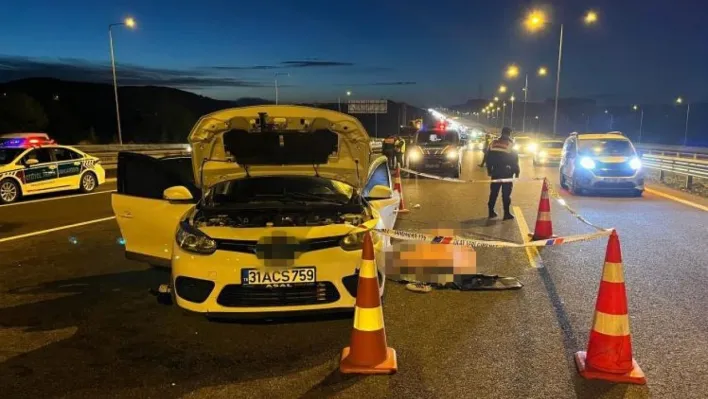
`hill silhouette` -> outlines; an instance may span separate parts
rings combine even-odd
[[[0,133],[22,131],[45,131],[61,143],[89,143],[104,144],[117,142],[116,116],[113,89],[111,84],[67,81],[49,78],[29,78],[0,84]],[[271,101],[257,98],[243,98],[233,101],[218,100],[174,88],[151,86],[123,86],[118,89],[119,95],[123,143],[185,142],[189,131],[200,116],[224,108],[272,103]]]

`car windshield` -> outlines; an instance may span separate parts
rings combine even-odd
[[[635,152],[629,141],[625,140],[610,139],[608,140],[579,140],[579,153],[586,155],[609,156],[634,156]]]
[[[355,192],[354,188],[344,183],[319,177],[299,176],[269,176],[265,177],[254,177],[228,181],[217,184],[213,189],[212,206],[235,204],[254,203],[331,203],[346,204],[352,200]]]
[[[544,142],[540,143],[540,145],[542,148],[551,149],[559,149],[563,147],[563,142]]]
[[[13,161],[16,157],[22,153],[26,149],[18,148],[5,148],[0,150],[0,165],[4,165],[8,164]]]
[[[416,136],[416,143],[425,145],[426,144],[443,144],[458,143],[458,136],[456,132],[446,131],[425,131],[423,132],[419,132]]]

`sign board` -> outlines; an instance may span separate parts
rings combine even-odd
[[[388,100],[349,100],[347,113],[352,114],[386,114],[387,110]]]

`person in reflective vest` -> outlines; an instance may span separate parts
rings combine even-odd
[[[381,145],[381,151],[388,159],[388,164],[390,167],[393,163],[394,153],[394,145],[396,141],[396,136],[391,135],[391,136],[386,137]]]
[[[396,165],[401,166],[403,166],[403,157],[405,153],[406,145],[406,143],[404,139],[398,136],[397,135],[394,144],[395,161]]]
[[[493,179],[506,179],[515,177],[519,178],[520,170],[518,153],[513,148],[514,142],[511,136],[511,129],[505,126],[502,130],[500,138],[492,141],[487,152],[486,160],[488,175]],[[500,189],[502,192],[502,198],[504,213],[503,220],[509,220],[514,218],[510,211],[511,201],[511,195],[513,186],[513,182],[503,183],[490,183],[490,192],[488,204],[489,218],[493,218],[498,215],[494,210]]]

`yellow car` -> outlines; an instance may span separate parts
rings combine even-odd
[[[351,116],[334,111],[296,106],[258,106],[223,110],[202,117],[190,133],[189,141],[193,149],[188,172],[184,163],[169,162],[134,153],[119,153],[118,192],[112,195],[112,204],[123,238],[127,257],[171,268],[171,290],[174,301],[181,308],[216,318],[273,315],[278,313],[348,311],[354,309],[363,234],[365,228],[393,228],[400,202],[400,196],[394,191],[386,157],[372,154],[368,135],[358,120]],[[380,294],[384,288],[384,251],[391,246],[389,238],[372,233],[380,275]]]
[[[513,149],[521,155],[526,155],[533,154],[537,151],[538,145],[532,137],[526,136],[515,136],[514,139],[514,144]]]
[[[23,197],[40,194],[71,190],[79,190],[85,193],[94,191],[99,185],[105,183],[105,171],[100,164],[100,160],[77,149],[67,146],[57,145],[43,133],[19,133],[17,134],[7,134],[0,136],[0,204],[7,204],[15,202]]]
[[[533,162],[533,166],[555,164],[560,163],[564,142],[560,140],[543,140],[538,143],[538,149],[534,155]]]

